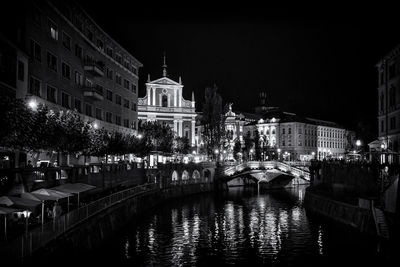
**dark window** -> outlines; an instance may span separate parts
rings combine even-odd
[[[75,47],[75,56],[76,56],[81,59],[82,59],[83,55],[83,52],[82,47],[76,44]]]
[[[396,128],[396,118],[395,117],[391,117],[390,120],[390,129],[392,130]]]
[[[102,110],[98,108],[96,108],[96,119],[102,120]]]
[[[162,98],[162,107],[168,107],[168,99],[167,95],[163,95]]]
[[[124,121],[124,125],[123,126],[127,128],[129,128],[129,119],[124,119],[123,123]]]
[[[32,40],[30,40],[30,55],[31,57],[39,62],[41,62],[41,46],[36,42]]]
[[[282,141],[282,146],[285,146],[285,140]]]
[[[124,80],[124,88],[129,89],[129,81],[125,79]]]
[[[112,123],[112,113],[108,112],[106,112],[106,117],[105,118],[106,122]]]
[[[92,106],[88,104],[85,104],[85,114],[88,116],[92,116]]]
[[[107,78],[110,78],[108,79],[113,80],[113,70],[112,70],[108,68],[106,68],[106,74]]]
[[[137,90],[137,89],[136,85],[132,83],[131,86],[131,88],[132,92],[136,94]]]
[[[75,97],[74,106],[74,110],[75,108],[77,112],[81,113],[81,107],[82,103],[81,105],[81,100],[80,100],[76,98]]]
[[[131,110],[132,109],[134,111],[136,111],[137,107],[135,103],[132,102]]]
[[[137,68],[136,67],[132,65],[132,72],[135,74],[137,74]]]
[[[107,89],[106,96],[107,100],[112,101],[113,99],[113,95],[112,91],[108,90]]]
[[[47,52],[47,64],[50,69],[56,71],[57,73],[57,59],[54,55],[49,52]]]
[[[385,94],[381,93],[380,98],[380,110],[383,111],[384,109],[384,95]]]
[[[122,64],[122,56],[120,54],[116,54],[116,61],[121,64]]]
[[[106,50],[106,54],[111,57],[113,57],[113,49],[109,47],[107,47]]]
[[[22,61],[18,60],[17,73],[18,80],[23,81],[24,81],[25,70],[24,69],[24,63]]]
[[[291,134],[291,128],[288,128],[288,134]]]
[[[87,29],[86,36],[90,41],[93,41],[93,32],[89,29]]]
[[[120,85],[122,84],[122,78],[117,72],[115,76],[116,80],[116,83]]]
[[[116,94],[115,99],[116,97],[116,104],[121,105],[121,96]]]
[[[130,65],[128,60],[127,62],[125,59],[124,63],[124,67],[128,69],[130,69]]]
[[[62,63],[62,76],[67,79],[70,79],[71,73],[70,66],[67,64],[63,62]]]
[[[380,85],[384,84],[384,71],[381,71],[380,74]]]
[[[97,47],[101,50],[105,49],[104,48],[104,44],[102,40],[98,39],[97,40]]]
[[[83,78],[82,74],[76,71],[75,72],[75,83],[79,85],[83,85]]]
[[[48,19],[48,25],[51,38],[57,41],[58,39],[58,28],[56,24],[50,19]]]
[[[62,39],[62,43],[65,48],[69,50],[71,50],[71,37],[67,34],[64,32],[63,31]]]
[[[384,132],[384,122],[382,119],[381,124],[381,132]]]
[[[130,104],[129,106],[129,100],[125,99],[124,100],[124,106],[123,104],[124,107],[129,109]]]
[[[121,125],[121,117],[116,115],[115,118],[115,124],[120,125]]]
[[[285,128],[282,129],[282,134],[285,134]]]
[[[51,102],[56,103],[56,88],[55,88],[51,86],[47,85],[47,100]]]
[[[62,92],[61,104],[63,107],[70,108],[70,95],[66,94],[67,93]]]
[[[33,95],[40,96],[41,94],[40,95],[41,88],[41,84],[40,80],[36,79],[37,78],[30,77],[29,92],[29,93]]]

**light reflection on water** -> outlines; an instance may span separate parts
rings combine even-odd
[[[304,187],[257,193],[257,191],[240,188],[231,188],[227,194],[217,194],[199,195],[165,203],[152,214],[144,217],[140,221],[118,238],[113,240],[114,244],[106,246],[116,248],[107,252],[113,256],[117,263],[127,263],[137,266],[203,266],[236,264],[257,266],[266,265],[289,266],[298,266],[302,265],[313,266],[340,265],[345,257],[354,257],[354,261],[358,262],[357,256],[364,255],[374,257],[374,241],[359,241],[350,234],[333,229],[314,219],[307,216],[303,207]],[[123,251],[124,257],[117,256]],[[350,247],[354,254],[349,254]]]

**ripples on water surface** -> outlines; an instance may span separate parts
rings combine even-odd
[[[226,193],[197,195],[167,202],[141,217],[140,222],[130,224],[119,234],[91,256],[94,261],[111,261],[117,264],[127,264],[133,266],[211,266],[234,265],[263,266],[346,266],[350,264],[354,266],[364,265],[379,266],[375,241],[358,235],[351,231],[316,220],[307,216],[303,207],[304,187],[257,193],[257,191],[237,187],[231,189]]]

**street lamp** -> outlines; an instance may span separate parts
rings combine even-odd
[[[250,160],[252,160],[252,155],[254,150],[252,149],[250,149]]]
[[[315,157],[315,152],[314,151],[310,154],[312,155],[312,159],[316,158]]]
[[[215,149],[214,154],[215,152],[215,157],[216,161],[218,161],[218,157],[219,151],[218,149]]]
[[[137,139],[141,139],[143,137],[140,133],[137,137],[139,138]]]
[[[279,147],[277,150],[278,156],[278,160],[280,160],[280,156],[281,150]]]
[[[35,99],[31,99],[30,101],[29,99],[28,106],[28,107],[34,111],[36,111],[38,106],[38,104],[36,100]]]
[[[94,122],[93,124],[93,128],[96,129],[98,129],[99,126],[98,126],[97,122]]]

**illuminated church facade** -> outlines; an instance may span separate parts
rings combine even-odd
[[[192,91],[192,100],[190,101],[183,98],[182,94],[184,85],[183,86],[181,77],[179,77],[179,81],[177,82],[169,78],[167,74],[167,67],[164,55],[163,74],[161,78],[151,81],[149,75],[146,84],[146,95],[142,98],[138,98],[138,119],[143,122],[148,121],[157,121],[169,125],[178,137],[187,137],[191,146],[195,146],[195,118],[196,118],[194,94]]]

